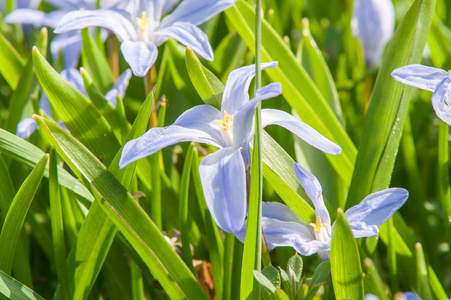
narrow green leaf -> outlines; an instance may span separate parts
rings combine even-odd
[[[25,63],[24,59],[20,55],[7,39],[0,32],[0,49],[3,49],[0,52],[0,72],[7,82],[12,89],[15,90],[19,82]]]
[[[120,148],[119,144],[106,120],[101,114],[84,95],[60,76],[48,63],[35,47],[33,50],[33,59],[36,73],[41,84],[52,105],[55,109],[73,136],[85,144],[98,158],[107,163],[111,162],[114,156]]]
[[[0,292],[4,295],[10,299],[19,299],[24,300],[28,299],[33,300],[46,300],[35,292],[29,288],[13,278],[6,274],[4,271],[0,270]]]
[[[66,254],[64,234],[64,229],[62,212],[62,208],[60,200],[58,180],[57,157],[54,149],[53,148],[50,155],[49,168],[49,188],[50,210],[50,216],[52,233],[53,247],[55,258],[55,262],[59,284],[62,288],[62,299],[66,300],[70,299],[72,294],[70,288],[66,263]]]
[[[83,44],[82,51],[81,55],[84,68],[93,76],[93,79],[101,93],[104,94],[112,87],[114,83],[114,79],[113,74],[111,70],[105,57],[98,47],[95,41],[92,37],[87,28],[81,30]]]
[[[309,281],[307,294],[304,299],[305,300],[309,300],[313,299],[316,294],[316,293],[325,281],[326,281],[330,274],[330,263],[329,261],[325,261],[320,264],[317,267],[314,272],[310,282]]]
[[[289,300],[290,298],[284,291],[279,289],[280,290],[276,290],[275,295],[277,300]]]
[[[254,270],[253,273],[254,276],[258,282],[272,294],[274,294],[277,288],[274,285],[265,275],[258,271]]]
[[[48,159],[48,155],[45,155],[36,165],[36,166],[21,186],[14,198],[9,209],[4,222],[0,236],[0,257],[0,268],[8,275],[11,271],[17,244],[22,227],[29,208],[43,176]]]
[[[0,150],[4,156],[5,155],[33,169],[40,159],[44,156],[44,152],[32,144],[0,128]],[[60,166],[58,166],[58,175],[59,184],[67,188],[76,194],[82,197],[89,202],[93,202],[94,198],[88,190],[76,179]],[[44,176],[48,177],[48,169],[45,170]]]
[[[416,243],[415,248],[416,263],[417,273],[417,287],[419,295],[423,300],[431,300],[433,299],[428,279],[428,274],[427,267],[422,247],[420,243]]]
[[[354,237],[344,214],[340,208],[337,213],[337,218],[332,233],[331,256],[330,262],[331,266],[331,272],[334,291],[337,299],[342,299],[350,297],[352,299],[363,299],[363,277],[358,248]]]
[[[390,181],[404,123],[411,97],[412,88],[395,81],[390,75],[393,70],[399,67],[420,62],[434,13],[435,5],[435,0],[416,0],[412,5],[397,29],[384,57],[375,85],[365,121],[352,181],[346,205],[350,207],[358,203],[368,194],[388,187]]]
[[[365,274],[365,281],[369,283],[369,289],[365,283],[365,293],[371,292],[371,293],[375,295],[381,300],[389,300],[389,299],[388,295],[381,278],[380,277],[375,265],[371,259],[367,258],[365,258],[363,266],[364,266]]]
[[[37,116],[36,121],[47,130],[54,145],[66,163],[79,169],[103,199],[102,201],[96,201],[134,248],[149,268],[154,276],[168,293],[171,298],[179,299],[185,297],[195,299],[207,299],[205,294],[193,275],[164,238],[158,229],[125,189],[103,165],[100,161],[93,156],[86,148],[55,124]]]
[[[220,109],[222,101],[222,96],[224,88],[222,82],[218,79],[207,69],[202,65],[194,52],[191,47],[188,46],[186,49],[186,58],[185,58],[187,70],[191,80],[196,90],[201,98],[205,103],[213,106]]]

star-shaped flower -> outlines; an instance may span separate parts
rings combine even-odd
[[[213,52],[206,36],[197,26],[234,4],[237,0],[184,0],[169,14],[163,18],[162,17],[173,9],[179,1],[175,0],[132,0],[127,10],[109,9],[103,9],[92,11],[79,11],[70,13],[63,18],[55,30],[56,33],[93,26],[103,27],[113,31],[121,42],[121,51],[136,76],[144,76],[155,62],[158,52],[156,48],[172,37],[185,45],[190,45],[200,55],[208,60],[213,60]]]
[[[324,260],[330,260],[331,235],[332,227],[330,217],[323,200],[321,186],[315,176],[307,171],[300,164],[294,163],[294,169],[295,173],[306,193],[315,205],[316,223],[308,223],[301,218],[285,205],[275,202],[262,202],[262,227],[267,245],[269,250],[279,246],[292,246],[299,254],[307,256],[317,253]],[[379,231],[378,227],[384,223],[404,204],[408,197],[408,191],[401,188],[390,188],[369,195],[357,205],[350,208],[344,213],[355,238],[368,237],[377,235]],[[245,231],[245,225],[237,235],[240,240],[244,241]]]
[[[246,213],[246,172],[250,164],[250,155],[249,144],[254,134],[253,126],[255,109],[260,101],[275,97],[282,93],[280,83],[272,83],[256,91],[254,99],[249,100],[248,89],[251,81],[255,74],[255,66],[251,65],[236,70],[230,73],[224,89],[221,111],[209,105],[202,105],[196,106],[184,112],[172,125],[162,128],[152,128],[141,137],[127,143],[124,147],[119,165],[122,168],[134,161],[152,154],[161,149],[179,142],[192,141],[212,145],[220,150],[208,155],[201,162],[199,169],[206,202],[212,216],[220,228],[227,232],[236,233],[242,228]],[[309,126],[283,111],[271,109],[262,109],[262,127],[275,124],[284,127],[315,147],[325,152],[336,155],[340,153],[341,148],[324,137]],[[262,63],[262,69],[276,67],[277,63]]]
[[[451,126],[451,75],[447,72],[441,69],[426,66],[418,64],[412,64],[394,70],[391,74],[394,79],[408,85],[433,92],[432,99],[432,105],[437,116],[442,120]]]

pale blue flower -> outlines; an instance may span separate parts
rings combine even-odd
[[[72,11],[96,9],[97,4],[97,0],[48,0],[46,1],[58,9],[47,13],[37,10],[37,6],[29,6],[26,8],[18,9],[12,12],[5,17],[5,22],[17,24],[28,24],[37,27],[46,27],[55,28],[63,16]],[[52,41],[50,48],[53,59],[57,59],[60,53],[63,52],[64,62],[65,68],[76,68],[82,47],[82,39],[79,31],[75,30],[55,37]],[[113,8],[125,7],[126,1],[114,0],[102,0],[100,3],[101,7],[109,8]],[[106,38],[106,34],[102,35]],[[32,3],[37,1],[30,1]]]
[[[183,0],[167,17],[161,18],[173,9],[179,1],[175,0],[133,0],[127,10],[109,9],[103,9],[92,11],[83,11],[73,12],[65,16],[61,21],[55,31],[57,33],[93,26],[103,27],[113,31],[121,42],[121,51],[136,76],[144,76],[155,62],[158,52],[157,48],[171,37],[185,45],[189,45],[200,55],[208,60],[213,60],[213,52],[208,41],[208,37],[196,26],[206,21],[217,14],[233,5],[237,0]]]
[[[380,61],[386,45],[390,40],[393,34],[395,25],[395,12],[391,0],[355,0],[354,5],[352,23],[352,28],[354,36],[361,40],[363,47],[366,62],[368,66],[376,66]]]
[[[116,106],[116,100],[117,96],[123,99],[132,74],[129,68],[119,76],[111,90],[105,95],[105,99],[114,106]],[[78,70],[73,68],[62,71],[61,76],[69,82],[73,86],[85,95],[87,94],[81,74]],[[20,138],[26,139],[37,129],[37,125],[33,118],[25,118],[18,124],[16,134]],[[43,91],[40,101],[40,107],[47,116],[52,117],[50,102],[46,94]],[[65,129],[67,128],[61,120],[58,124]]]
[[[262,226],[268,248],[270,250],[278,246],[292,246],[299,254],[307,256],[317,253],[324,260],[329,260],[330,256],[331,238],[332,229],[330,217],[323,200],[321,186],[315,176],[307,171],[300,164],[294,163],[294,170],[297,177],[308,196],[314,204],[316,217],[316,223],[307,223],[285,205],[275,202],[262,202]],[[390,188],[369,195],[357,205],[350,208],[344,213],[355,238],[368,237],[377,235],[379,231],[378,227],[384,223],[404,204],[408,197],[407,190],[400,188]],[[244,241],[245,231],[245,225],[237,235],[240,240]]]
[[[162,128],[152,128],[139,138],[128,142],[124,147],[119,165],[122,168],[134,161],[152,154],[163,148],[181,142],[192,141],[211,145],[220,149],[202,159],[199,169],[206,202],[212,216],[220,228],[227,232],[236,233],[242,228],[246,213],[246,172],[249,168],[250,160],[249,142],[253,139],[254,112],[259,102],[280,95],[281,91],[281,83],[272,83],[256,91],[254,99],[249,100],[248,90],[251,81],[255,74],[255,66],[251,65],[236,70],[230,73],[224,89],[221,111],[209,105],[202,105],[196,106],[184,112],[172,125]],[[285,112],[272,109],[262,109],[262,127],[275,124],[286,128],[318,149],[336,155],[340,153],[341,148],[321,135],[309,126]],[[276,67],[277,63],[262,63],[262,69]]]
[[[449,125],[451,125],[451,75],[444,70],[417,64],[412,64],[394,70],[391,75],[396,80],[408,85],[433,92],[432,99],[432,105],[438,117]]]

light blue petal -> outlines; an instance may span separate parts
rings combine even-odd
[[[281,85],[280,83],[270,83],[264,87],[257,90],[253,99],[244,104],[234,116],[233,131],[234,145],[238,147],[243,147],[249,143],[252,138],[254,134],[253,127],[254,121],[253,123],[254,118],[253,118],[255,110],[259,102],[279,96],[282,92]]]
[[[409,195],[407,190],[400,188],[391,188],[371,194],[364,199],[357,205],[352,207],[345,212],[345,215],[352,230],[356,238],[376,235],[378,232],[378,227],[387,221],[406,201]]]
[[[316,216],[321,218],[321,222],[325,224],[329,235],[331,234],[330,229],[330,217],[322,196],[322,188],[319,182],[314,175],[309,172],[298,163],[294,163],[293,167],[296,175],[301,185],[304,189],[306,193],[313,203],[315,207],[315,212]]]
[[[309,240],[310,241],[305,240],[299,236],[294,236],[291,240],[293,244],[294,249],[300,254],[305,256],[309,256],[318,253],[318,254],[322,260],[330,260],[330,240],[326,242],[319,241],[315,239]]]
[[[114,32],[120,41],[125,41],[129,40],[134,41],[138,40],[137,34],[135,26],[137,24],[132,23],[131,17],[122,10],[108,9],[101,9],[95,10],[76,11],[66,14],[61,20],[54,32],[57,33],[61,33],[69,31],[93,26],[106,28]]]
[[[46,14],[44,12],[31,9],[19,9],[12,12],[6,16],[4,20],[6,23],[17,24],[28,24],[32,25],[36,27],[42,27],[42,24],[45,19]]]
[[[323,136],[311,127],[308,125],[297,119],[292,115],[280,110],[270,109],[263,109],[261,113],[262,113],[262,126],[265,127],[269,125],[277,125],[283,127],[287,129],[309,144],[315,147],[324,152],[336,155],[340,154],[341,150],[340,147]]]
[[[249,101],[249,97],[248,90],[252,79],[255,75],[255,65],[251,65],[242,67],[231,72],[228,77],[224,90],[223,94],[221,112],[224,113],[224,111],[231,115],[235,114],[243,105]],[[261,63],[261,69],[271,68],[275,68],[278,62],[272,62],[268,63]]]
[[[219,116],[219,111],[213,107],[208,105],[198,105],[184,112],[172,125],[161,128],[152,128],[146,132],[143,136],[130,141],[124,146],[119,165],[122,168],[134,161],[152,154],[161,149],[180,142],[191,141],[208,144],[220,148],[224,147],[221,134],[215,121]]]
[[[25,118],[18,124],[16,134],[17,136],[23,139],[25,139],[32,135],[32,134],[39,127],[33,118]]]
[[[422,89],[434,91],[442,80],[450,75],[444,70],[426,66],[418,64],[412,64],[394,70],[391,74],[393,78],[402,83]]]
[[[245,220],[246,210],[246,179],[244,163],[239,149],[227,147],[220,150],[203,158],[200,164],[199,169],[201,180],[206,202],[210,212],[217,225],[223,230],[227,232],[234,233],[239,232],[242,228]]]
[[[113,87],[110,91],[109,90],[105,96],[105,98],[114,106],[116,106],[116,98],[118,95],[122,99],[124,96],[127,88],[129,84],[129,81],[132,75],[131,69],[127,69],[122,73],[116,81]]]
[[[266,218],[275,219],[282,221],[297,222],[307,226],[310,225],[295,213],[287,206],[281,203],[275,202],[262,202],[262,216]]]
[[[82,45],[82,40],[79,31],[72,31],[67,33],[55,36],[50,45],[51,49],[52,57],[56,60],[59,56],[62,50],[63,54],[65,68],[74,68],[78,65],[78,61],[80,56]]]
[[[364,300],[379,300],[379,299],[376,295],[372,294],[367,294],[364,296]]]
[[[157,57],[158,53],[157,47],[154,44],[150,43],[147,45],[142,42],[124,41],[121,45],[121,50],[125,59],[130,66],[134,75],[140,77],[144,77],[154,63]]]
[[[451,125],[451,106],[450,108],[451,102],[451,76],[447,76],[437,87],[435,91],[432,96],[432,105],[435,111],[437,116],[443,121],[449,125]]]
[[[66,69],[61,72],[61,76],[67,80],[70,84],[76,88],[85,95],[87,95],[82,76],[81,75],[80,71],[74,68],[69,68],[71,69]]]
[[[353,33],[362,41],[364,49],[365,59],[369,66],[373,66],[378,64],[381,58],[386,45],[391,38],[394,31],[395,23],[395,12],[391,0],[356,0],[354,3],[353,18],[352,22],[353,28]]]
[[[235,0],[183,0],[172,13],[164,18],[161,23],[161,27],[169,27],[178,22],[188,22],[193,24],[198,25],[203,23],[217,14],[230,7],[237,1]]]
[[[405,298],[405,300],[423,300],[419,296],[412,292],[407,292],[403,293],[403,295]]]
[[[176,22],[171,26],[154,32],[154,36],[162,36],[158,40],[162,42],[170,38],[174,38],[185,46],[190,45],[194,51],[200,55],[207,60],[212,61],[213,59],[213,52],[211,47],[209,43],[207,35],[201,30],[194,25],[189,23]]]

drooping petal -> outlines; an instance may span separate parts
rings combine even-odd
[[[437,87],[435,91],[432,96],[432,105],[435,111],[437,116],[442,120],[449,125],[451,125],[451,76],[447,76]]]
[[[357,205],[350,208],[345,212],[345,215],[353,233],[356,238],[376,235],[378,232],[378,227],[387,221],[406,201],[408,197],[408,191],[401,188],[390,188],[369,195]]]
[[[130,66],[134,75],[141,77],[144,77],[154,63],[157,57],[158,53],[157,47],[154,44],[150,43],[147,46],[145,43],[138,41],[139,42],[134,42],[126,40],[121,45],[121,50],[125,59]]]
[[[370,66],[378,65],[386,45],[390,39],[394,31],[395,23],[395,12],[391,0],[355,0],[354,5],[352,24],[353,33],[361,40],[363,44],[366,63]]]
[[[224,89],[221,109],[222,113],[226,112],[231,115],[235,114],[243,105],[249,101],[249,97],[248,90],[252,79],[255,75],[255,65],[249,65],[232,71],[229,75]],[[261,63],[261,69],[271,68],[275,68],[279,62],[272,62],[268,63]]]
[[[326,242],[320,241],[313,239],[309,241],[305,240],[298,236],[291,239],[294,249],[300,254],[305,256],[309,256],[318,253],[318,254],[322,260],[330,260],[330,240]]]
[[[61,33],[73,30],[86,28],[91,26],[107,28],[116,34],[120,41],[125,41],[129,40],[134,41],[138,40],[135,25],[131,20],[131,18],[125,11],[112,9],[100,9],[96,10],[74,11],[65,15],[61,20],[54,32],[57,33]]]
[[[340,154],[341,150],[340,147],[323,136],[311,127],[308,125],[297,119],[292,115],[280,110],[270,109],[263,109],[261,113],[262,113],[262,126],[265,127],[269,125],[277,125],[283,127],[287,129],[309,144],[315,147],[324,152],[336,155]]]
[[[80,56],[82,45],[82,39],[80,34],[77,30],[77,32],[70,32],[62,34],[55,36],[50,45],[52,57],[56,60],[62,51],[63,54],[65,68],[74,68],[78,65],[78,61]]]
[[[279,96],[282,92],[282,88],[280,83],[276,82],[277,83],[271,83],[261,88],[256,91],[255,96],[252,100],[244,104],[234,116],[233,133],[234,141],[234,145],[238,147],[243,147],[249,143],[253,136],[253,119],[254,112],[259,102]]]
[[[194,25],[190,23],[182,22],[177,22],[173,24],[173,25],[154,32],[154,36],[161,36],[161,38],[157,38],[158,41],[162,43],[169,38],[173,38],[185,45],[190,45],[196,53],[197,53],[207,60],[212,61],[213,59],[213,52],[209,42],[207,36],[204,32]]]
[[[29,137],[38,128],[38,126],[36,122],[33,118],[25,118],[18,124],[16,134],[19,138],[25,139]]]
[[[295,222],[283,221],[276,219],[266,218],[262,218],[262,229],[265,236],[265,239],[268,250],[274,249],[275,247],[282,246],[289,246],[294,247],[294,242],[298,243],[307,244],[311,243],[314,239],[314,237],[306,226]],[[301,255],[309,255],[311,254],[306,254],[307,251]]]
[[[130,69],[127,69],[122,73],[116,81],[113,87],[110,91],[109,90],[105,96],[105,98],[114,106],[116,106],[116,98],[118,94],[120,98],[124,98],[125,92],[128,86],[132,73]]]
[[[220,150],[203,158],[200,164],[199,169],[202,185],[207,205],[212,216],[219,227],[226,232],[235,233],[240,231],[244,223],[246,212],[246,179],[244,163],[239,149],[227,147]]]
[[[235,0],[184,0],[178,5],[172,13],[164,18],[161,23],[161,27],[169,27],[178,22],[186,22],[190,23],[194,25],[198,25],[203,23],[217,14],[230,7],[237,1]]]
[[[221,134],[217,126],[214,126],[214,120],[219,118],[219,111],[213,107],[208,105],[198,105],[184,112],[172,125],[161,128],[152,128],[139,138],[129,141],[124,147],[119,165],[122,168],[134,161],[152,154],[161,149],[180,142],[191,141],[208,144],[219,148],[223,147],[223,143]]]
[[[394,70],[391,74],[393,78],[402,83],[422,89],[434,91],[442,80],[446,77],[450,75],[444,70],[426,66],[418,64],[412,64]]]
[[[17,24],[28,24],[32,25],[36,27],[41,27],[46,14],[44,12],[32,9],[19,9],[12,12],[6,16],[4,20],[6,23]]]
[[[294,163],[293,167],[296,175],[301,185],[304,189],[306,193],[313,203],[315,207],[315,212],[316,216],[321,218],[322,223],[326,224],[329,235],[330,233],[330,217],[322,196],[322,188],[319,182],[315,176],[309,172],[298,163]]]

